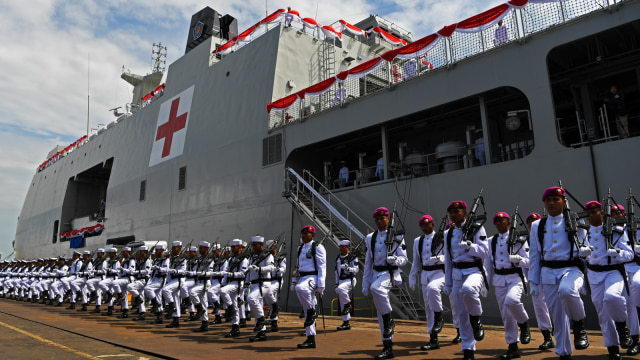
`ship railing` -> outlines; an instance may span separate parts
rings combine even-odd
[[[530,2],[522,8],[511,12],[501,20],[507,35],[496,34],[497,25],[474,33],[455,32],[449,37],[442,38],[426,55],[419,58],[401,60],[397,59],[390,62],[384,61],[372,72],[360,78],[346,78],[342,91],[337,81],[326,93],[319,95],[308,95],[302,100],[296,100],[292,106],[283,110],[272,109],[269,115],[269,130],[289,125],[330,110],[346,106],[350,103],[373,94],[391,89],[408,81],[442,69],[450,69],[457,63],[488,52],[515,42],[525,44],[527,39],[534,35],[594,13],[604,11],[613,11],[630,0],[565,0],[544,3]]]

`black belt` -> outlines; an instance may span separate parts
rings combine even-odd
[[[445,269],[444,264],[440,264],[436,265],[428,266],[423,265],[422,268],[423,271],[429,271],[442,270],[444,271]]]
[[[400,267],[396,266],[385,265],[383,266],[373,266],[373,268],[374,270],[379,272],[386,271],[391,271],[396,270]]]
[[[300,277],[308,276],[312,275],[316,275],[316,276],[318,275],[318,271],[313,271],[311,272],[299,272]]]
[[[543,267],[551,268],[552,269],[556,269],[570,267],[577,267],[582,269],[583,267],[583,261],[578,258],[574,258],[576,259],[568,260],[552,261],[542,260],[541,263]]]
[[[251,280],[250,283],[253,284],[261,284],[265,282],[265,281],[269,281],[272,279],[258,279],[256,280]]]
[[[587,268],[592,271],[598,272],[615,271],[619,270],[620,268],[624,266],[624,264],[603,265],[596,265],[588,264],[587,262]]]
[[[459,269],[464,269],[477,268],[478,266],[479,265],[475,262],[454,262],[453,265],[454,268]]]
[[[340,275],[339,278],[340,280],[344,280],[351,279],[355,278],[355,275],[349,274],[351,275]]]
[[[495,274],[500,275],[509,275],[519,273],[518,270],[518,268],[513,268],[514,267],[510,268],[496,269],[494,271]]]
[[[195,276],[186,276],[187,279],[194,279],[197,277]]]
[[[282,280],[282,276],[278,276],[276,277],[272,277],[271,280],[279,281]]]
[[[149,278],[145,276],[146,277],[138,277],[135,279],[140,280],[145,280]]]

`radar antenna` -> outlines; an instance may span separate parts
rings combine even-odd
[[[162,45],[161,43],[153,43],[152,48],[151,62],[152,64],[152,73],[156,73],[159,72],[164,73],[166,66],[167,47]]]

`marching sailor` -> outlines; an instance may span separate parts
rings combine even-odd
[[[505,212],[497,212],[492,221],[499,232],[490,239],[491,258],[492,264],[490,268],[491,277],[505,330],[505,339],[508,345],[508,350],[500,356],[500,360],[507,360],[521,357],[518,347],[518,340],[523,344],[528,344],[530,340],[530,331],[528,323],[528,315],[521,300],[522,295],[525,290],[526,280],[523,269],[529,267],[529,247],[523,239],[518,239],[513,244],[510,240],[515,234],[510,233],[514,230],[510,228],[511,222],[509,214]],[[521,333],[518,339],[518,328],[520,328]]]
[[[89,273],[93,270],[93,264],[90,258],[91,252],[87,250],[83,252],[82,259],[83,257],[82,265],[76,274],[77,278],[71,282],[71,288],[73,292],[82,296],[82,307],[77,311],[87,312],[88,294],[86,288],[86,284],[89,277]]]
[[[105,279],[99,282],[98,285],[103,295],[102,299],[106,300],[108,308],[107,309],[107,313],[101,314],[104,316],[109,316],[113,314],[113,310],[115,299],[112,286],[117,279],[120,272],[120,263],[116,257],[117,249],[115,248],[111,248],[107,250],[109,259],[106,261],[105,272],[106,270]],[[96,306],[100,306],[100,298],[96,302]]]
[[[302,242],[297,251],[297,270],[296,279],[291,283],[295,288],[296,293],[306,315],[304,324],[307,338],[303,343],[296,345],[298,349],[316,348],[315,338],[316,332],[316,324],[317,314],[315,308],[315,293],[322,295],[325,287],[326,269],[326,251],[324,246],[313,241],[316,231],[315,227],[311,225],[306,225],[301,229]]]
[[[350,295],[356,284],[356,276],[359,271],[359,260],[355,254],[350,254],[350,240],[341,240],[338,242],[340,253],[336,258],[335,275],[336,280],[335,289],[338,298],[342,316],[343,324],[337,327],[337,331],[347,330],[351,329],[350,323],[351,313],[351,299]]]
[[[162,290],[162,294],[167,304],[167,312],[165,318],[170,320],[172,317],[172,322],[165,327],[169,328],[176,328],[180,326],[179,322],[181,301],[180,296],[180,290],[185,273],[186,275],[187,262],[185,258],[181,253],[182,247],[182,241],[173,241],[172,246],[171,255],[168,272],[169,278]]]
[[[374,211],[373,216],[377,230],[366,236],[365,243],[367,248],[364,267],[363,284],[363,295],[368,296],[370,290],[376,308],[384,350],[374,359],[381,360],[393,358],[393,337],[395,325],[394,321],[391,317],[392,310],[389,297],[389,292],[394,285],[400,285],[402,281],[400,267],[406,265],[408,260],[403,236],[399,234],[389,240],[389,212],[387,208],[379,207]]]
[[[427,324],[427,330],[430,335],[430,340],[428,344],[421,347],[422,350],[435,350],[440,348],[438,338],[438,334],[442,330],[444,323],[442,316],[443,307],[441,293],[445,284],[444,247],[444,241],[434,241],[434,224],[432,216],[428,215],[423,215],[418,222],[418,224],[424,234],[414,239],[413,250],[413,260],[411,270],[409,277],[409,286],[414,291],[417,279],[419,273],[425,307]]]
[[[98,248],[96,251],[96,257],[95,261],[93,265],[93,271],[89,271],[89,278],[86,282],[86,290],[90,295],[86,303],[88,303],[94,300],[96,301],[96,308],[90,313],[100,313],[100,305],[102,297],[102,290],[98,287],[98,283],[105,278],[107,262],[105,256],[105,250],[102,248]]]
[[[81,253],[74,249],[72,257],[72,263],[69,272],[69,276],[65,277],[61,279],[62,285],[65,292],[71,292],[70,300],[70,305],[66,309],[74,309],[76,308],[75,304],[77,295],[75,291],[72,292],[71,283],[78,278],[77,274],[81,267],[83,263],[80,259]]]
[[[130,256],[131,254],[131,247],[124,247],[122,250],[122,256],[123,258],[121,266],[119,270],[120,272],[117,280],[113,281],[111,288],[114,294],[120,297],[122,313],[117,318],[128,318],[129,305],[128,300],[127,287],[133,280],[133,274],[136,268],[136,260]]]
[[[238,297],[242,289],[248,267],[248,258],[241,256],[243,251],[243,241],[239,239],[233,239],[230,243],[233,256],[229,260],[228,265],[224,273],[223,286],[220,291],[223,302],[226,307],[226,311],[231,318],[232,330],[224,336],[228,338],[240,336],[240,317],[238,303]]]
[[[69,268],[66,264],[66,259],[61,255],[58,260],[58,267],[53,272],[54,277],[53,281],[50,285],[49,292],[49,296],[50,300],[49,305],[54,305],[54,301],[57,297],[59,300],[55,302],[55,306],[61,306],[63,300],[62,283],[60,279],[67,276]]]
[[[445,282],[444,293],[450,295],[451,306],[456,308],[457,322],[459,329],[464,356],[464,360],[474,359],[476,341],[484,340],[484,330],[480,320],[482,313],[481,294],[484,298],[488,290],[487,285],[486,269],[485,262],[489,265],[489,247],[484,226],[473,228],[473,234],[472,240],[462,239],[463,231],[467,214],[467,204],[463,201],[453,201],[447,208],[450,220],[454,223],[445,233]]]
[[[287,263],[285,254],[278,254],[278,249],[274,247],[272,255],[274,256],[274,268],[271,277],[271,286],[267,301],[270,308],[270,312],[269,314],[271,327],[266,332],[278,332],[278,318],[279,310],[278,299],[282,284],[283,276],[286,272]],[[269,240],[264,244],[268,247],[271,247],[274,240]]]
[[[608,348],[608,360],[617,360],[621,358],[619,352],[619,345],[623,348],[629,348],[631,341],[626,323],[627,319],[626,297],[628,288],[624,263],[633,260],[633,251],[629,245],[626,233],[622,228],[614,227],[611,238],[607,239],[603,233],[603,212],[601,203],[597,201],[590,201],[585,204],[585,208],[589,213],[590,226],[588,230],[579,228],[579,239],[584,241],[580,249],[580,255],[587,258],[588,278],[591,291],[591,297],[598,314],[599,322],[604,340],[604,346]]]
[[[162,315],[163,311],[162,300],[162,289],[166,281],[170,261],[169,257],[164,257],[165,245],[164,243],[155,244],[155,258],[153,261],[151,269],[151,278],[144,288],[144,294],[147,299],[150,299],[152,306],[152,311],[156,317],[154,322],[157,324],[162,324],[163,320]],[[142,308],[144,314],[144,307],[143,309]]]
[[[250,342],[267,340],[266,333],[266,321],[263,306],[265,297],[269,296],[271,288],[271,272],[275,269],[272,251],[264,248],[264,238],[260,236],[254,236],[252,239],[252,245],[253,255],[251,259],[249,267],[248,280],[251,285],[248,297],[248,303],[253,316],[255,319],[255,325],[254,332],[258,332],[255,337],[250,338]]]
[[[198,249],[200,256],[195,262],[196,264],[196,268],[194,272],[188,273],[189,276],[193,276],[195,280],[195,284],[190,290],[189,295],[192,303],[195,307],[197,311],[194,317],[201,320],[201,327],[193,331],[196,332],[204,332],[208,331],[208,313],[207,290],[211,285],[210,276],[211,278],[211,270],[213,266],[214,257],[209,254],[211,244],[206,241],[200,241]]]
[[[132,274],[134,279],[131,283],[127,285],[127,290],[131,293],[132,299],[132,308],[138,308],[138,316],[132,320],[137,321],[144,320],[146,311],[144,303],[145,303],[144,288],[148,281],[151,273],[152,262],[147,255],[148,255],[148,247],[143,245],[139,247],[136,257],[135,269]]]
[[[543,336],[543,343],[539,346],[539,350],[547,350],[555,347],[551,335],[552,325],[543,288],[539,286],[539,294],[531,296],[538,326]],[[541,215],[535,212],[533,212],[527,216],[525,221],[530,232],[531,228],[531,224],[535,221],[541,219]],[[529,236],[527,236],[527,242],[530,244]],[[528,269],[526,269],[526,275],[528,278]]]
[[[212,268],[208,274],[210,277],[211,284],[206,292],[208,299],[214,308],[212,313],[215,317],[211,324],[222,324],[221,313],[222,308],[220,296],[221,286],[221,282],[223,278],[222,272],[226,271],[226,267],[228,263],[228,258],[221,255],[221,244],[213,244],[213,252],[214,260],[212,263]]]
[[[588,338],[583,321],[586,316],[579,290],[584,286],[583,262],[578,255],[579,250],[570,238],[565,221],[563,210],[567,203],[565,190],[559,187],[550,187],[545,190],[542,198],[548,216],[532,223],[530,234],[530,267],[529,272],[531,295],[536,296],[540,295],[539,287],[542,287],[547,301],[552,321],[554,325],[554,336],[556,340],[555,353],[559,355],[561,360],[569,360],[573,351],[570,336],[570,319],[573,323],[575,349],[580,350],[588,348],[589,344]]]

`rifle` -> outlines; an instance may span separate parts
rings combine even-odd
[[[611,191],[609,187],[608,191],[608,195],[603,205],[603,227],[602,234],[605,240],[606,245],[607,249],[612,249],[616,247],[613,244],[613,236],[615,219],[612,219],[611,212]],[[610,256],[609,261],[610,263]]]
[[[629,190],[629,196],[627,199],[627,221],[628,233],[629,239],[632,245],[639,245],[637,236],[638,224],[637,218],[635,217],[634,210],[634,201],[638,203],[631,191],[631,187]]]
[[[263,249],[252,262],[251,265],[257,265],[263,261],[277,249],[279,244],[282,239],[284,232],[283,232],[274,240],[270,246]]]
[[[485,206],[484,199],[482,195],[483,189],[481,189],[478,195],[475,199],[471,209],[468,213],[462,228],[462,241],[466,241],[469,246],[473,243],[473,238],[475,235],[485,223],[487,219]],[[484,213],[483,215],[476,215],[477,210],[480,203],[482,204]]]
[[[565,223],[565,229],[570,242],[572,242],[575,246],[577,251],[579,251],[580,247],[584,246],[584,242],[580,243],[577,235],[578,223],[578,214],[570,211],[569,201],[566,201],[565,205],[563,208],[563,216]],[[581,264],[579,267],[583,274],[585,283],[584,285],[588,295],[590,296],[591,292],[590,286],[586,272],[586,268],[583,260],[578,256]],[[564,189],[562,185],[562,181],[559,179],[559,187]],[[571,196],[575,201],[579,203],[576,199]],[[586,227],[583,224],[582,228]]]
[[[509,231],[509,240],[510,254],[513,255],[512,251],[514,247],[517,243],[522,243],[523,245],[526,241],[526,239],[522,239],[522,237],[526,236],[530,233],[527,231],[517,231],[518,223],[518,219],[520,219],[522,224],[524,223],[520,217],[518,211],[518,207],[517,205],[514,214],[512,218],[513,220],[510,226]]]
[[[397,243],[399,245],[402,241],[402,239],[399,240],[395,238],[398,235],[404,235],[404,230],[402,229],[398,231],[395,230],[395,217],[397,213],[396,210],[396,203],[394,206],[388,225],[387,233],[387,237],[385,241],[387,248],[387,257],[393,255],[394,250],[393,245]]]
[[[240,264],[243,260],[251,255],[251,248],[248,246],[243,249],[241,253],[232,258],[232,259],[229,264],[228,269],[230,270],[234,268]]]
[[[432,254],[434,256],[440,252],[444,247],[445,245],[444,240],[445,240],[444,236],[444,232],[448,223],[448,217],[446,214],[442,219],[440,223],[440,225],[436,233],[435,233],[432,241],[435,246],[436,251]]]

